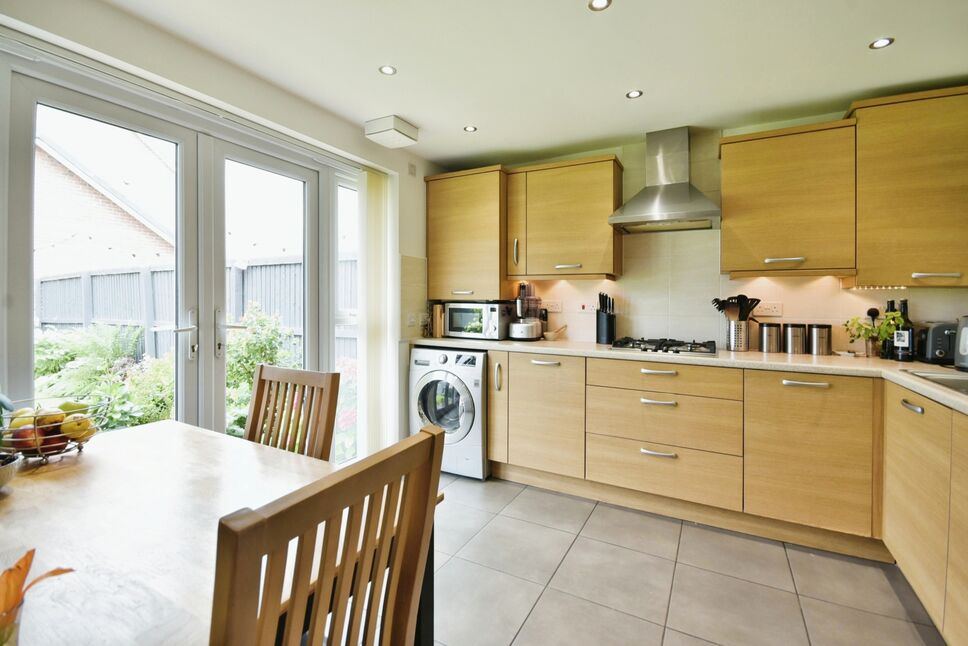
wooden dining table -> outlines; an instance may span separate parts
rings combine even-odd
[[[28,592],[21,615],[20,646],[59,644],[207,644],[210,629],[219,518],[243,507],[256,508],[337,470],[334,464],[173,421],[165,421],[99,434],[90,440],[82,452],[53,457],[48,464],[25,464],[10,484],[0,490],[0,565],[6,568],[30,548],[36,548],[33,576],[55,567],[72,567],[74,572],[45,581]],[[429,554],[419,618],[417,644],[432,643],[432,549]]]

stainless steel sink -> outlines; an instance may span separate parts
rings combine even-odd
[[[968,373],[958,372],[953,370],[939,371],[933,371],[902,369],[902,371],[927,380],[939,385],[946,387],[966,395],[968,395]]]

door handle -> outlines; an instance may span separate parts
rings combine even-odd
[[[923,407],[914,404],[905,399],[901,399],[901,405],[911,411],[922,416],[925,412]]]
[[[495,390],[499,392],[502,388],[502,370],[500,362],[495,362],[494,373]]]
[[[532,358],[531,363],[534,365],[543,366],[547,366],[556,367],[561,365],[559,361],[534,360]]]
[[[912,279],[930,278],[932,277],[943,278],[961,278],[962,274],[961,272],[914,272],[910,275]]]
[[[826,382],[812,382],[783,379],[781,382],[783,386],[805,387],[822,388],[829,388],[831,384]]]
[[[640,403],[646,405],[650,405],[673,406],[673,407],[677,406],[677,401],[669,401],[655,400],[644,398],[640,398]]]
[[[582,268],[582,263],[576,263],[574,264],[556,264],[555,267],[556,270],[571,269],[578,269]]]
[[[791,262],[806,262],[806,257],[801,256],[799,257],[782,257],[766,258],[762,261],[766,264],[784,263]]]
[[[640,448],[640,453],[646,455],[656,457],[676,459],[679,456],[675,453],[669,453],[653,451],[645,448]]]
[[[645,368],[641,368],[640,371],[641,374],[650,375],[665,375],[674,376],[678,374],[678,370],[658,370]]]
[[[151,332],[168,332],[176,334],[190,334],[189,345],[188,360],[193,361],[197,355],[198,345],[197,337],[198,327],[196,323],[196,309],[188,309],[189,324],[184,326],[172,326],[168,327],[164,326],[151,328]]]
[[[514,237],[513,246],[513,261],[516,267],[519,262],[519,239]]]
[[[214,325],[215,345],[214,351],[216,359],[223,357],[225,343],[224,330],[239,329],[248,329],[248,326],[240,324],[230,324],[224,322],[224,314],[221,307],[215,307]]]
[[[452,295],[473,295],[475,291],[471,290],[452,290]]]

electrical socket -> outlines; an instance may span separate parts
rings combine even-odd
[[[771,317],[783,316],[783,302],[761,302],[756,308],[753,313],[754,316]]]
[[[543,307],[548,310],[549,313],[558,313],[562,312],[562,302],[555,300],[543,300],[542,303]]]
[[[415,327],[417,324],[417,314],[413,312],[409,312],[407,319],[407,327]]]
[[[578,303],[576,307],[576,311],[580,313],[591,313],[595,312],[598,308],[597,302],[593,302],[591,303]]]

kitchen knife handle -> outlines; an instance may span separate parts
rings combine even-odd
[[[783,257],[765,258],[763,262],[766,264],[784,263],[791,262],[806,262],[806,257],[801,256],[799,257]]]
[[[827,382],[812,382],[783,379],[781,382],[783,386],[809,387],[818,388],[830,388],[831,384]]]
[[[911,411],[919,415],[923,415],[925,411],[923,407],[914,404],[905,399],[901,399],[901,405]]]
[[[676,459],[679,456],[675,453],[669,453],[654,451],[644,448],[640,448],[640,453],[646,455],[656,457]]]
[[[571,269],[578,269],[582,268],[582,263],[576,263],[574,264],[556,264],[555,267],[556,270]]]
[[[500,362],[496,362],[494,369],[494,375],[495,391],[501,391],[502,387],[502,371]]]
[[[471,290],[452,290],[452,295],[473,295],[475,291]]]
[[[676,401],[669,401],[655,400],[644,398],[640,398],[640,403],[646,405],[651,405],[672,406],[674,407],[678,405]]]
[[[515,266],[519,265],[519,239],[514,237],[513,244],[513,261]]]
[[[678,374],[678,370],[658,370],[645,368],[641,368],[640,371],[641,374],[650,375],[667,375],[674,376]]]
[[[962,278],[962,272],[913,272],[911,275],[911,279],[932,278]]]
[[[561,365],[559,361],[554,361],[536,360],[532,359],[531,362],[534,365],[543,366],[547,366],[556,367]]]

